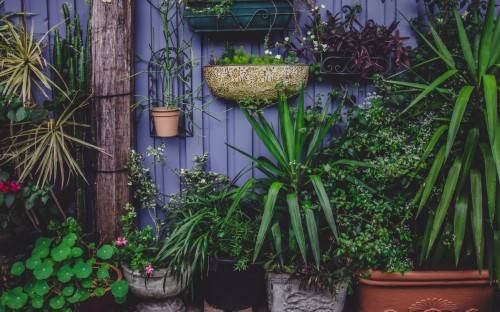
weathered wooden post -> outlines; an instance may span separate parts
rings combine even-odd
[[[101,238],[110,241],[119,233],[119,219],[130,196],[125,167],[128,150],[131,145],[133,134],[132,112],[130,108],[133,100],[133,81],[132,77],[134,65],[133,36],[133,21],[135,0],[93,0],[91,13],[92,23],[92,89],[93,93],[91,105],[92,117],[92,138],[94,143],[104,149],[109,155],[101,153],[97,154],[94,165],[95,170],[94,181],[94,227]]]

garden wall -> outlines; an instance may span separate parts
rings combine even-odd
[[[242,113],[231,103],[215,99],[206,109],[213,117],[198,111],[194,111],[193,118],[196,124],[193,136],[162,139],[150,136],[149,113],[137,113],[136,128],[136,149],[143,152],[148,146],[156,146],[165,143],[168,169],[158,167],[151,170],[153,176],[163,193],[168,194],[179,191],[179,182],[173,169],[190,167],[194,156],[206,152],[210,154],[209,170],[221,173],[226,173],[231,177],[250,164],[248,159],[227,147],[225,143],[233,145],[255,156],[263,155],[265,152]],[[135,92],[138,103],[148,97],[149,92],[147,75],[140,73],[147,70],[147,62],[151,57],[151,51],[163,48],[161,41],[162,24],[159,16],[145,0],[136,0],[135,21],[135,45],[136,61]],[[263,34],[241,33],[230,35],[226,33],[195,34],[193,38],[193,52],[198,64],[193,70],[192,81],[194,85],[200,85],[203,79],[201,66],[208,63],[211,55],[220,55],[226,41],[233,41],[236,48],[244,44],[246,52],[263,56]],[[4,12],[14,12],[27,11],[35,14],[31,18],[38,33],[43,33],[55,27],[60,27],[63,33],[61,7],[63,3],[69,3],[80,15],[83,24],[89,17],[89,5],[83,0],[66,1],[62,0],[4,0]],[[417,17],[422,11],[422,5],[412,0],[386,0],[383,4],[378,0],[359,0],[363,8],[360,21],[371,19],[378,23],[388,25],[395,19],[403,20],[399,28],[403,37],[410,36],[411,32],[401,15],[411,18]],[[312,81],[306,86],[310,104],[317,94],[326,94],[333,88],[344,87],[357,97],[357,104],[362,104],[364,96],[373,88],[363,81],[358,88],[352,88],[352,82],[345,79],[327,77],[322,83]],[[341,12],[342,6],[352,4],[353,0],[319,0],[318,5],[322,3],[333,13]],[[206,99],[196,102],[197,107],[212,99],[207,87],[203,86],[202,94]],[[272,119],[277,120],[276,108],[272,107],[265,110],[265,115]],[[273,34],[271,42],[284,39],[284,34]],[[243,179],[258,174],[255,170],[243,175]],[[306,20],[306,11],[301,16],[300,22]],[[407,43],[414,44],[413,38]],[[189,31],[186,25],[183,30]]]

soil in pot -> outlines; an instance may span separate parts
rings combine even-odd
[[[206,302],[211,306],[224,311],[243,310],[255,306],[259,301],[264,284],[264,271],[262,267],[257,265],[250,265],[248,269],[243,271],[234,271],[235,260],[217,259],[211,262],[208,275],[204,281],[204,292]]]

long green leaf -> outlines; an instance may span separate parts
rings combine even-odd
[[[492,41],[494,22],[495,0],[489,0],[482,31],[481,32],[480,46],[479,55],[479,61],[478,65],[479,69],[479,79],[484,78],[484,74],[486,73],[488,66],[490,62],[490,52]],[[496,37],[495,40],[499,40]]]
[[[462,19],[456,7],[453,10],[457,26],[457,29],[461,46],[463,53],[464,58],[468,66],[468,69],[475,82],[477,83],[479,79],[477,71],[476,62],[473,56],[471,45],[468,39],[467,35],[466,30],[463,24]]]
[[[402,113],[405,113],[426,96],[433,91],[440,85],[444,82],[449,78],[454,75],[459,71],[455,69],[451,69],[444,73],[438,77],[430,84],[424,89],[424,91],[417,96],[403,111]]]
[[[442,40],[432,25],[432,23],[429,23],[429,26],[431,34],[436,44],[436,46],[440,52],[439,55],[442,59],[447,65],[449,69],[456,69],[456,66],[453,58],[451,53],[447,48]]]
[[[449,171],[441,197],[437,207],[433,226],[429,241],[429,245],[427,251],[427,257],[428,257],[432,248],[436,238],[437,238],[446,215],[452,198],[455,192],[455,189],[458,179],[462,164],[462,161],[460,157],[456,157],[454,162],[452,166]]]
[[[435,183],[443,164],[444,160],[445,150],[445,146],[442,146],[438,152],[431,168],[425,180],[424,184],[425,184],[421,199],[417,211],[417,216],[419,215],[422,209],[430,195]]]
[[[222,227],[224,227],[227,222],[231,217],[242,198],[244,197],[248,189],[252,186],[256,179],[252,178],[247,180],[245,184],[241,187],[237,189],[237,193],[233,199],[232,203],[227,212]]]
[[[401,81],[391,80],[386,80],[386,82],[393,84],[409,87],[415,89],[425,90],[429,85],[429,84],[416,83],[412,82]],[[453,92],[448,89],[442,88],[436,88],[435,90],[443,94],[453,94]],[[419,63],[417,66],[420,65]]]
[[[278,111],[280,123],[281,133],[281,140],[284,152],[288,163],[298,160],[295,157],[295,143],[293,124],[291,115],[290,110],[288,106],[287,101],[285,96],[281,96],[278,100]],[[292,170],[295,167],[291,166]]]
[[[297,115],[295,119],[294,127],[295,131],[295,141],[296,139],[295,148],[295,159],[300,159],[303,147],[303,145],[305,141],[305,135],[302,130],[303,130],[304,124],[304,101],[305,96],[304,92],[300,92],[299,97],[297,111]]]
[[[469,131],[466,143],[464,149],[462,157],[462,167],[458,185],[457,188],[457,192],[460,193],[465,183],[469,178],[469,171],[474,160],[479,139],[479,130],[476,128],[474,128]]]
[[[462,192],[457,199],[455,204],[454,225],[454,250],[456,265],[458,265],[458,263],[462,246],[467,222],[467,218],[468,202],[469,201],[467,192]]]
[[[280,190],[282,188],[283,184],[279,182],[274,182],[269,189],[266,201],[264,207],[263,215],[259,229],[259,231],[257,235],[256,242],[254,253],[253,262],[256,261],[266,236],[268,230],[272,220],[275,208],[276,201]]]
[[[284,262],[283,252],[282,245],[281,230],[280,226],[279,221],[277,221],[272,225],[271,229],[277,254],[278,254],[280,262],[283,266]]]
[[[435,215],[431,213],[428,217],[424,234],[422,242],[422,245],[420,257],[420,264],[422,264],[424,260],[425,258],[426,260],[426,255],[429,244],[430,237],[432,230],[434,221],[434,217]]]
[[[307,264],[307,251],[306,247],[305,236],[302,224],[299,203],[297,194],[293,193],[287,195],[287,200],[290,218],[291,224],[294,231],[295,235],[304,263]]]
[[[482,185],[482,180],[481,173],[476,169],[472,169],[470,172],[471,196],[472,202],[472,227],[475,246],[476,250],[477,264],[480,272],[483,267],[484,247],[483,226],[483,216]]]
[[[453,113],[450,122],[447,140],[446,145],[446,151],[445,158],[448,158],[450,152],[452,148],[457,133],[460,128],[461,122],[471,94],[475,87],[469,86],[464,86],[460,91],[454,106]]]
[[[429,141],[422,155],[422,160],[420,161],[425,161],[430,154],[434,148],[434,147],[440,138],[443,133],[447,130],[449,126],[447,125],[440,125],[442,126],[438,127]]]
[[[310,178],[321,206],[327,222],[334,236],[338,239],[338,234],[332,210],[329,199],[323,184],[319,176],[315,175],[311,175]]]
[[[377,168],[377,166],[371,163],[367,162],[353,160],[345,159],[342,159],[335,161],[331,164],[333,165],[342,164],[356,166],[360,167],[373,168]]]
[[[320,262],[320,250],[318,234],[318,229],[317,224],[315,218],[314,210],[310,208],[305,207],[305,213],[307,229],[311,246],[312,251],[316,266],[319,268]]]
[[[495,170],[495,164],[492,156],[491,149],[488,145],[484,144],[480,144],[480,148],[482,152],[484,161],[484,168],[487,199],[487,203],[489,215],[490,223],[493,223],[495,216],[495,205],[497,198],[496,194],[497,184],[497,176]]]
[[[484,83],[484,88],[486,107],[486,120],[488,133],[493,159],[495,163],[495,167],[500,180],[500,123],[498,118],[498,114],[497,107],[498,106],[497,97],[496,78],[492,75],[484,75],[483,79]]]

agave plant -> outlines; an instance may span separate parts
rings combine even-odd
[[[441,243],[436,243],[441,235],[444,224],[448,223],[454,235],[454,255],[457,266],[464,246],[468,241],[466,237],[471,236],[475,252],[478,270],[482,270],[485,256],[490,272],[495,268],[500,279],[500,124],[498,110],[498,79],[500,56],[500,20],[495,14],[495,0],[490,0],[482,20],[480,8],[475,8],[471,13],[479,27],[479,31],[471,32],[465,27],[457,8],[453,12],[461,54],[452,53],[443,41],[434,27],[429,25],[432,40],[419,32],[420,37],[437,56],[435,60],[440,60],[446,65],[446,71],[428,84],[400,82],[391,82],[423,91],[406,107],[406,111],[422,102],[422,99],[432,92],[438,92],[447,96],[456,96],[450,115],[443,118],[446,122],[436,130],[425,152],[425,157],[437,150],[435,158],[422,187],[415,199],[418,204],[417,216],[421,213],[438,181],[444,184],[437,207],[430,211],[424,236],[420,261],[428,257],[435,246],[438,254],[445,246]],[[440,86],[451,81],[453,89],[459,90],[457,95]]]
[[[318,217],[321,210],[330,232],[336,237],[337,230],[329,199],[320,176],[316,174],[310,174],[315,157],[325,136],[338,118],[345,96],[334,112],[329,114],[327,104],[321,111],[320,121],[313,128],[309,134],[307,130],[304,105],[304,90],[299,95],[298,107],[295,113],[290,109],[285,96],[281,95],[278,100],[278,105],[280,128],[280,138],[276,135],[276,131],[261,114],[254,115],[242,107],[244,115],[263,144],[273,157],[274,161],[264,157],[254,157],[232,145],[231,147],[253,160],[258,168],[270,179],[262,181],[269,185],[265,201],[263,215],[256,241],[254,262],[258,257],[270,228],[272,233],[274,245],[283,264],[282,232],[288,232],[288,242],[295,242],[303,261],[307,264],[307,254],[312,251],[315,263],[319,267],[321,251],[320,246]],[[308,187],[314,189],[312,199],[304,199],[299,195]],[[276,211],[285,216],[289,222],[281,223]],[[306,232],[309,239],[309,245],[306,241]],[[321,209],[314,209],[318,204]]]

